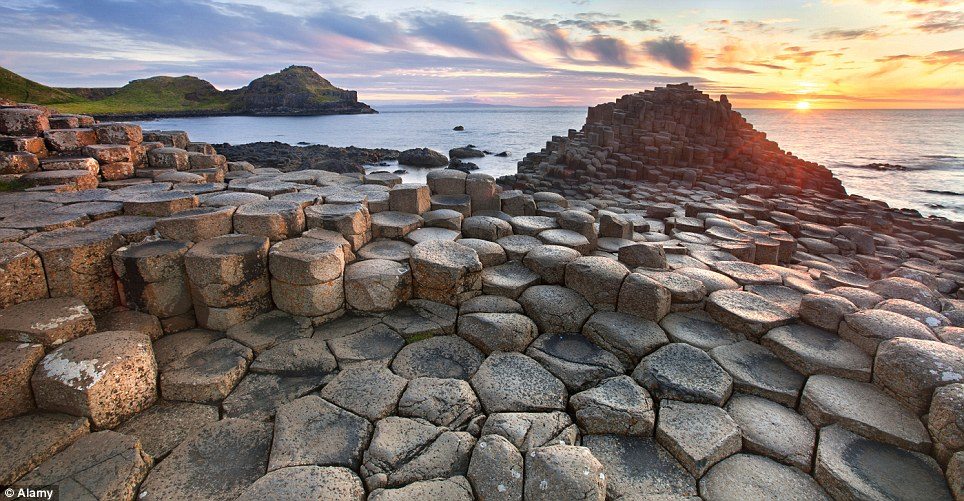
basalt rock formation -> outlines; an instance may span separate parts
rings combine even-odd
[[[313,170],[291,172],[223,160],[208,144],[191,142],[183,132],[144,132],[134,125],[90,123],[21,105],[0,110],[0,166],[30,164],[31,156],[45,155],[44,183],[29,174],[6,174],[30,189],[0,195],[0,486],[58,485],[63,499],[465,499],[955,499],[964,487],[964,248],[959,227],[890,212],[870,201],[762,184],[749,193],[678,180],[588,182],[571,194],[501,189],[490,175],[445,169],[429,172],[426,183],[405,183],[394,173],[344,174]],[[135,165],[133,178],[103,180],[127,154]],[[82,169],[54,170],[79,143]]]
[[[726,187],[761,184],[813,190],[833,196],[842,196],[846,194],[840,182],[825,167],[802,160],[782,150],[762,132],[755,130],[730,104],[724,95],[718,102],[686,83],[624,96],[611,103],[605,103],[589,108],[586,123],[580,131],[571,130],[567,137],[553,137],[541,152],[528,155],[520,166],[518,178],[525,180],[527,174],[545,174],[578,184],[593,180],[621,179],[653,181],[679,180],[691,183],[702,182]]]

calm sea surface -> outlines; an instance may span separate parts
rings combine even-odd
[[[964,220],[964,110],[812,110],[807,112],[752,109],[742,111],[748,120],[787,150],[803,158],[828,166],[843,182],[849,192],[887,201],[892,207],[905,207],[958,220]],[[381,106],[377,115],[351,115],[308,117],[219,117],[164,119],[140,123],[147,129],[186,130],[193,140],[215,143],[226,142],[236,144],[261,141],[402,149],[428,147],[447,153],[449,148],[471,144],[494,153],[508,151],[508,158],[491,156],[474,160],[484,172],[497,176],[514,173],[518,162],[527,152],[539,150],[552,135],[565,135],[568,129],[580,127],[585,120],[586,108],[430,107],[401,107]],[[905,171],[881,171],[860,167],[872,163],[885,163],[905,166]],[[423,180],[426,170],[406,167],[406,180]],[[455,125],[465,126],[465,132],[452,131]]]

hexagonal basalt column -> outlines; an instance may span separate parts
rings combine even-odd
[[[367,208],[362,204],[326,204],[310,206],[305,209],[306,223],[308,228],[319,228],[340,233],[351,245],[356,251],[366,244],[371,238],[371,217]]]
[[[233,215],[234,229],[239,233],[268,237],[271,241],[277,241],[298,236],[305,230],[305,214],[298,202],[271,200],[263,202],[241,205]]]
[[[130,309],[145,311],[158,317],[166,331],[171,330],[167,325],[185,327],[182,322],[174,322],[173,319],[189,313],[193,308],[184,265],[184,257],[190,247],[187,243],[164,240],[154,240],[119,248],[112,256],[114,270],[119,279],[122,299]]]
[[[34,235],[23,240],[23,244],[40,253],[43,264],[51,297],[79,297],[92,311],[103,311],[116,305],[117,296],[111,267],[110,255],[125,242],[119,234],[85,228],[64,228]]]
[[[370,259],[352,264],[347,267],[345,273],[345,296],[347,304],[353,309],[366,312],[391,311],[411,297],[412,277],[408,264],[384,259]]]
[[[38,408],[89,417],[93,425],[98,428],[111,428],[151,405],[157,398],[157,369],[150,340],[146,335],[129,331],[108,331],[90,335],[70,342],[48,354],[40,363],[32,378],[32,385]]]
[[[416,297],[456,306],[465,300],[480,294],[482,287],[481,275],[482,265],[475,250],[457,243],[448,241],[433,240],[418,244],[412,248],[410,261],[414,280],[414,293]]]
[[[42,298],[48,295],[47,284],[41,259],[35,251],[17,242],[0,242],[0,284],[4,284],[0,289],[0,309],[24,302]]]
[[[431,209],[431,193],[428,185],[417,183],[403,183],[393,187],[389,193],[389,200],[390,210],[400,212],[405,212],[419,215]]]
[[[269,240],[265,237],[245,235],[227,235],[199,242],[185,254],[185,267],[188,275],[198,323],[203,327],[215,330],[224,330],[267,311],[272,307],[268,274],[268,258]]]
[[[294,315],[310,317],[318,324],[343,312],[344,301],[343,276],[345,266],[345,258],[342,246],[336,243],[314,238],[303,237],[279,242],[270,248],[269,264],[271,275],[271,293],[278,308]]]

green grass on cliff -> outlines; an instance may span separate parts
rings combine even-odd
[[[53,106],[62,112],[101,115],[145,114],[152,113],[209,111],[228,111],[231,104],[231,97],[219,91],[208,82],[191,76],[173,77],[162,76],[132,81],[111,95],[97,100],[59,104]]]
[[[14,101],[46,105],[54,103],[70,103],[82,101],[85,99],[66,91],[43,85],[25,78],[0,66],[0,97]]]

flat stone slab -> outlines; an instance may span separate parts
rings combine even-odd
[[[282,342],[260,354],[250,366],[251,371],[289,376],[323,376],[334,372],[337,368],[337,361],[324,340],[315,338],[307,338]]]
[[[336,358],[339,366],[343,369],[358,364],[372,362],[387,365],[393,360],[395,356],[405,345],[405,339],[392,329],[383,324],[377,324],[359,332],[328,340],[328,346]],[[319,334],[315,334],[316,339]]]
[[[193,499],[233,499],[266,473],[272,437],[272,424],[239,419],[227,418],[204,428],[174,449],[169,456],[151,471],[141,486],[138,500]],[[217,478],[217,482],[198,480]]]
[[[588,434],[608,434],[646,436],[651,435],[655,425],[654,403],[648,392],[637,384],[632,378],[624,375],[604,380],[595,387],[574,395],[569,400],[579,426]]]
[[[397,376],[386,368],[375,364],[366,364],[344,370],[340,373],[322,389],[319,395],[333,404],[362,416],[374,422],[395,413],[400,398],[407,384],[407,379]]]
[[[545,334],[532,341],[525,353],[539,362],[564,383],[570,391],[580,391],[595,385],[600,380],[622,374],[624,368],[615,355],[597,346],[580,334]]]
[[[438,336],[408,344],[398,353],[391,365],[392,370],[397,374],[407,379],[413,379],[421,377],[468,379],[474,374],[485,357],[480,351],[465,340],[456,336]]]
[[[240,418],[259,421],[270,421],[275,415],[277,408],[306,394],[319,388],[327,380],[326,376],[317,375],[313,376],[298,376],[288,377],[275,374],[267,374],[249,373],[238,385],[232,393],[224,401],[222,405],[225,417]]]
[[[755,294],[743,291],[733,290],[722,290],[711,293],[708,297],[705,310],[715,319],[733,331],[741,333],[753,340],[757,340],[766,332],[776,327],[790,323],[795,317],[779,306]]]
[[[120,425],[115,431],[138,438],[144,451],[156,460],[164,457],[184,440],[206,426],[220,420],[218,407],[208,405],[184,402],[169,402],[161,401]]]
[[[564,410],[568,396],[565,385],[551,373],[530,357],[517,353],[509,353],[495,352],[485,359],[470,381],[487,413],[504,412],[539,412],[553,410]]]
[[[778,274],[761,266],[755,264],[739,261],[721,261],[712,264],[715,270],[729,277],[742,286],[753,285],[779,285],[783,283],[782,277]]]
[[[642,358],[669,342],[666,333],[654,322],[631,314],[616,312],[597,312],[591,316],[582,328],[582,335],[601,348],[614,354],[627,370],[634,368]]]
[[[604,499],[606,491],[606,479],[602,465],[586,447],[563,445],[553,445],[532,450],[526,457],[525,468],[525,491],[529,493],[526,499],[545,501],[564,499],[576,493],[586,499]]]
[[[818,375],[809,378],[802,394],[799,410],[818,427],[837,424],[853,432],[870,439],[895,445],[902,448],[927,453],[931,450],[931,438],[927,430],[916,415],[874,385],[832,376]]]
[[[394,261],[405,262],[409,260],[411,253],[412,245],[402,241],[394,240],[379,240],[368,243],[357,251],[358,255],[360,259],[382,259]]]
[[[734,332],[715,320],[703,310],[696,310],[692,311],[671,313],[664,317],[659,323],[671,341],[686,343],[707,351],[717,347],[735,343],[746,339],[743,335]]]
[[[593,308],[585,298],[577,292],[561,286],[545,285],[531,286],[520,296],[519,301],[523,306],[528,316],[535,321],[542,333],[557,333],[580,332],[584,323],[594,312]]]
[[[517,299],[527,288],[540,282],[540,276],[519,262],[513,261],[508,263],[483,269],[482,274],[483,293]]]
[[[281,406],[277,413],[268,470],[273,471],[288,467],[317,465],[326,466],[341,466],[357,469],[361,463],[362,455],[372,435],[374,428],[365,418],[340,408],[314,395],[308,395]]]
[[[726,410],[739,426],[743,437],[743,449],[749,452],[766,456],[782,463],[799,468],[803,472],[810,473],[816,440],[816,432],[813,424],[805,417],[782,405],[767,399],[752,395],[736,394],[727,403]]]
[[[49,348],[82,336],[94,333],[96,329],[95,318],[80,299],[68,297],[59,297],[25,302],[0,310],[0,340],[22,343],[39,343]]]
[[[250,348],[257,355],[281,342],[311,337],[313,333],[312,321],[305,317],[294,316],[279,310],[275,310],[229,328],[226,332],[227,337],[239,342]]]
[[[0,485],[9,485],[36,467],[80,438],[89,433],[89,423],[87,418],[54,413],[33,413],[15,417],[0,421],[0,450],[5,451],[0,456]]]
[[[437,479],[418,481],[396,489],[377,489],[372,492],[368,499],[372,501],[402,501],[420,499],[442,499],[454,501],[470,501],[474,499],[470,482],[464,476],[456,476],[445,479]]]
[[[658,399],[670,399],[686,402],[711,404],[720,406],[728,399],[733,389],[733,378],[705,352],[686,343],[671,343],[657,350],[643,359],[632,373],[633,378],[642,386],[648,389]]]
[[[560,411],[538,412],[533,413],[523,412],[494,413],[489,415],[482,428],[482,435],[497,435],[506,439],[521,452],[525,453],[534,448],[555,444],[575,444],[578,438],[578,429],[568,414]]]
[[[937,462],[933,459],[920,453],[908,451],[891,445],[873,441],[854,434],[837,425],[821,428],[818,446],[814,476],[834,499],[892,499],[930,501],[938,500],[948,501],[952,499],[947,483]]]
[[[468,382],[461,379],[426,377],[418,377],[410,381],[398,404],[398,414],[402,416],[423,419],[433,424],[455,430],[463,430],[482,415],[482,407]]]
[[[660,401],[659,416],[655,438],[664,447],[695,477],[700,477],[715,464],[725,458],[740,451],[741,445],[740,429],[734,420],[722,409],[711,405],[688,403],[671,400]]]
[[[741,342],[715,348],[709,352],[710,356],[733,377],[735,391],[758,395],[794,408],[805,381],[804,376],[790,368],[771,352],[758,344],[748,341]]]
[[[397,332],[408,341],[411,342],[437,335],[454,334],[458,310],[451,306],[437,302],[418,299],[409,301],[406,305],[398,308],[389,313],[383,318],[383,322]]]
[[[417,481],[462,475],[467,471],[472,448],[475,444],[475,438],[465,432],[455,432],[420,421],[394,416],[380,420],[376,425],[374,434],[364,457],[360,472],[367,487],[372,490],[385,487],[398,487]]]
[[[137,438],[110,431],[102,431],[84,436],[64,450],[43,463],[19,480],[13,487],[26,487],[55,486],[61,499],[133,499],[138,486],[147,474],[153,463],[152,459],[143,451]]]
[[[248,364],[253,357],[250,349],[230,339],[221,339],[193,352],[184,358],[172,362],[161,372],[159,386],[162,397],[168,400],[176,400],[203,403],[213,403],[224,399],[230,393],[245,374]]]
[[[476,496],[483,499],[504,499],[521,500],[523,495],[524,481],[523,477],[524,467],[524,460],[522,455],[506,438],[496,435],[485,435],[480,437],[473,451],[467,475]]]
[[[861,381],[870,381],[872,360],[865,352],[855,345],[842,339],[835,334],[803,324],[794,324],[776,328],[768,332],[761,340],[761,344],[769,349],[791,367],[803,375],[826,374]]]
[[[811,477],[794,468],[783,465],[767,458],[750,454],[735,454],[715,465],[700,481],[700,493],[704,499],[727,501],[739,501],[761,499],[830,500],[823,488]]]
[[[365,497],[364,486],[356,474],[347,468],[339,467],[300,466],[284,468],[270,472],[244,490],[237,501],[261,501],[267,499],[312,499],[324,501],[363,501]]]
[[[602,464],[607,481],[607,498],[614,499],[697,499],[696,481],[669,453],[652,438],[620,436],[614,435],[589,435],[583,438],[583,443]]]

